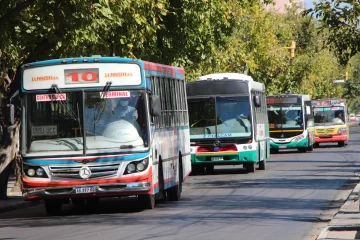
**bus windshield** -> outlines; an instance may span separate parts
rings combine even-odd
[[[114,152],[147,147],[147,133],[145,95],[144,91],[111,91],[106,93],[98,92],[76,92],[56,94],[51,95],[45,94],[37,94],[27,95],[26,102],[26,145],[25,154],[36,153],[63,154],[82,154],[85,148],[87,153]]]
[[[326,125],[340,125],[345,124],[344,110],[344,106],[339,106],[335,107],[315,107],[314,110],[314,122],[315,126]]]
[[[204,99],[190,99],[188,103],[189,110],[190,134],[191,139],[214,138],[244,137],[250,137],[252,132],[249,96],[239,96],[237,97],[220,97]]]
[[[268,108],[269,128],[272,129],[303,129],[303,116],[302,109],[301,105],[279,106],[273,105],[269,105]]]

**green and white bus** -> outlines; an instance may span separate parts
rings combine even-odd
[[[269,156],[269,133],[265,89],[264,84],[254,81],[250,76],[236,73],[217,73],[200,77],[198,80],[186,84],[187,91],[191,149],[190,147],[193,172],[200,173],[205,171],[212,172],[215,165],[235,165],[242,164],[250,172],[254,172],[258,164],[259,170],[265,170],[265,166],[266,160]]]
[[[297,149],[302,152],[312,151],[315,142],[313,113],[312,112],[311,97],[308,95],[292,94],[284,94],[269,96],[268,95],[267,100],[270,133],[270,149],[272,153],[277,153],[281,149]]]

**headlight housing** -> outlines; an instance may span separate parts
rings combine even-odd
[[[26,176],[30,177],[43,178],[48,178],[48,176],[46,172],[43,167],[37,166],[33,166],[25,165],[24,163],[23,168],[24,172]]]
[[[299,135],[294,137],[293,140],[295,141],[299,141],[305,138],[306,135],[303,133]]]
[[[135,161],[129,162],[125,169],[124,174],[124,175],[136,173],[145,171],[147,168],[149,164],[149,158],[145,158],[145,159],[139,161]]]
[[[345,128],[339,128],[338,130],[338,134],[345,135],[346,135],[346,133],[347,129]]]

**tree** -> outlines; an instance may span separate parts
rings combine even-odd
[[[341,65],[346,65],[349,61],[360,49],[360,33],[358,28],[360,21],[360,1],[340,0],[322,0],[315,5],[314,9],[309,9],[303,13],[306,15],[310,14],[321,22],[321,30],[329,30],[329,36],[326,43],[332,46],[335,53]]]

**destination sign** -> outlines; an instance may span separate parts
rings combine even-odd
[[[300,98],[294,97],[268,97],[267,100],[267,104],[292,104],[301,103],[300,100]]]
[[[137,86],[141,84],[142,79],[140,66],[138,64],[120,63],[71,63],[73,64],[56,65],[28,68],[24,69],[22,82],[24,90],[29,90],[50,89],[54,83],[57,85],[59,89],[64,88],[69,88],[80,87],[84,88],[89,87],[104,87],[107,82],[112,82],[111,86]]]
[[[312,101],[312,105],[315,106],[334,106],[332,105],[344,106],[344,101],[345,103],[344,99],[323,99],[325,100],[320,100]]]

